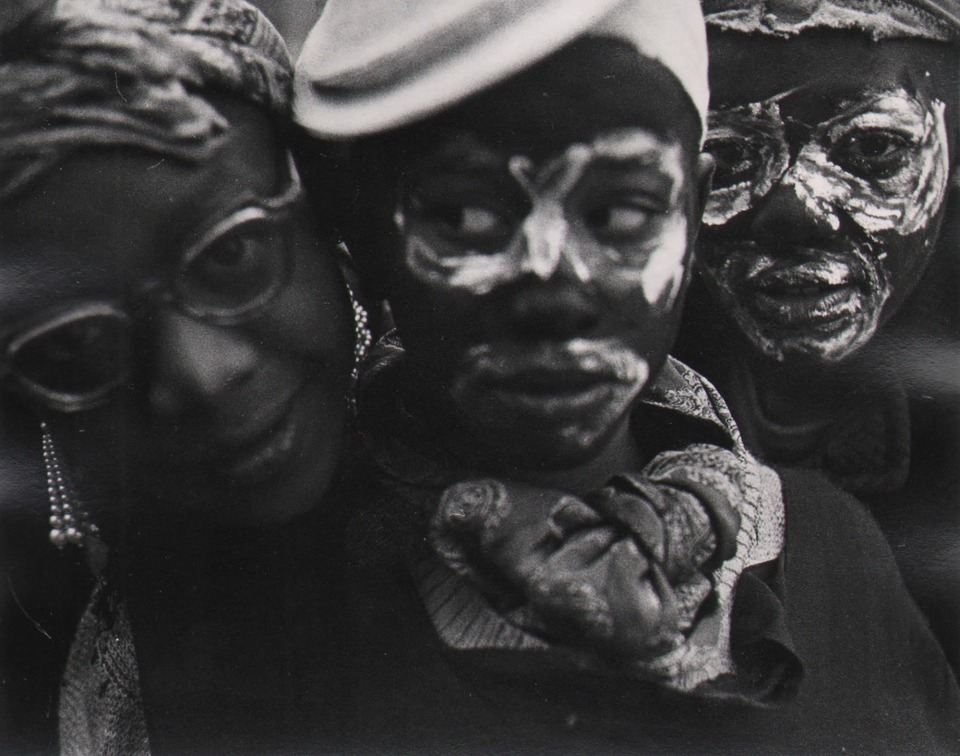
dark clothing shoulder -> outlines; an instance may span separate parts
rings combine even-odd
[[[784,470],[783,480],[787,519],[786,549],[781,561],[742,578],[734,620],[742,626],[767,592],[782,602],[788,632],[803,663],[804,677],[792,702],[769,708],[671,695],[635,681],[610,679],[576,672],[554,655],[530,652],[449,652],[438,640],[416,590],[403,569],[354,578],[344,585],[344,597],[355,632],[340,657],[355,668],[341,678],[352,681],[340,701],[345,732],[342,747],[414,748],[419,752],[569,752],[573,747],[605,752],[653,752],[728,753],[747,749],[771,753],[947,753],[960,752],[960,697],[943,655],[904,588],[886,542],[863,507],[816,474]]]

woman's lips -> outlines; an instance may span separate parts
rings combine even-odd
[[[298,445],[303,431],[302,413],[298,411],[299,402],[296,396],[288,405],[279,420],[261,434],[237,447],[231,451],[223,471],[233,485],[257,485],[277,475],[290,459]]]

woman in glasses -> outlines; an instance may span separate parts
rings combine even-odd
[[[311,555],[324,552],[310,516],[331,482],[342,443],[359,310],[351,317],[348,293],[333,256],[308,221],[281,133],[288,105],[289,59],[276,30],[245,0],[64,0],[14,4],[0,20],[0,261],[0,374],[6,424],[32,428],[47,484],[51,549],[85,547],[99,578],[73,642],[59,701],[61,750],[66,753],[133,753],[208,747],[229,752],[233,743],[275,742],[296,713],[287,688],[314,669],[298,649],[324,646],[323,566]]]

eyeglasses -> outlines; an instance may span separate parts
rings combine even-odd
[[[173,307],[197,319],[222,325],[234,325],[253,318],[276,297],[288,280],[294,264],[289,226],[285,222],[303,194],[296,170],[291,164],[287,188],[277,197],[249,201],[202,232],[187,246],[173,275],[167,280],[155,281],[139,288],[134,299],[138,304]],[[130,373],[134,320],[127,311],[109,302],[88,302],[62,309],[19,328],[7,341],[0,354],[0,381],[27,398],[55,411],[69,413],[89,410],[107,404],[116,390],[126,384]]]

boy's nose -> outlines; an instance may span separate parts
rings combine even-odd
[[[594,298],[577,286],[566,282],[559,282],[546,285],[534,285],[516,290],[510,300],[508,306],[511,329],[517,335],[523,338],[539,339],[544,338],[570,338],[588,333],[596,327],[600,318],[599,306]]]

